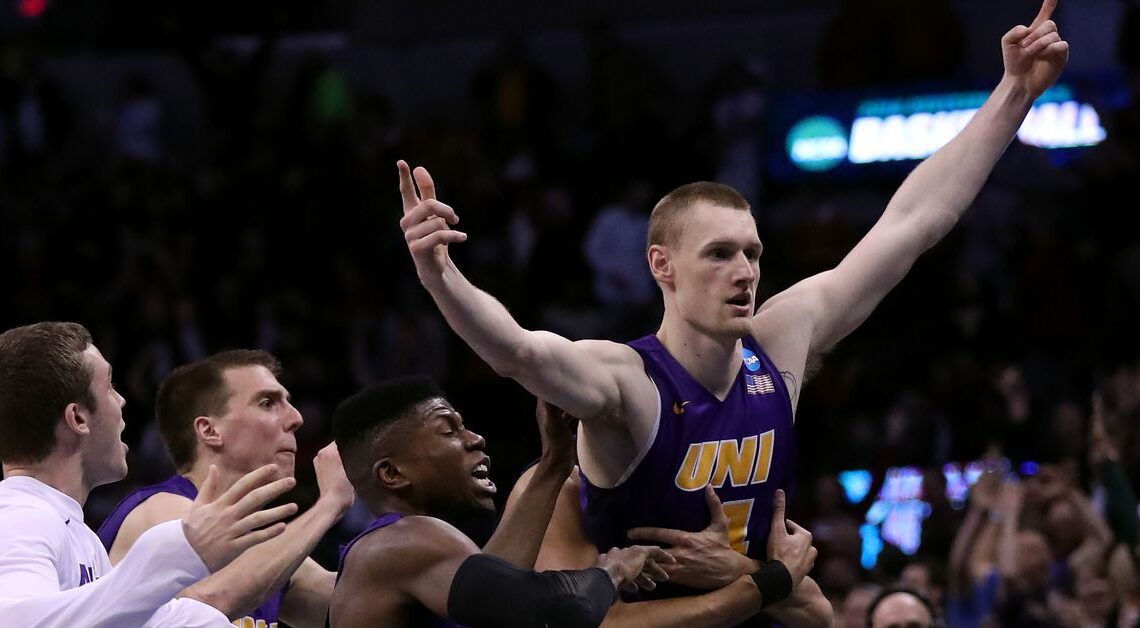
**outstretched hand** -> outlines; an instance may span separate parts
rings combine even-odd
[[[649,591],[656,588],[656,583],[670,580],[668,575],[661,567],[673,562],[672,556],[661,548],[652,546],[635,546],[623,548],[614,548],[599,556],[595,565],[608,573],[616,589],[634,592],[641,590]]]
[[[269,464],[245,475],[224,492],[220,490],[217,468],[211,464],[206,478],[188,514],[182,520],[184,533],[188,542],[210,571],[214,572],[228,564],[248,548],[275,537],[284,531],[286,525],[279,521],[297,512],[297,504],[291,503],[260,511],[265,504],[293,487],[296,483],[293,477],[276,478],[276,466]]]
[[[1006,75],[1018,83],[1035,98],[1055,83],[1067,62],[1069,54],[1069,44],[1060,37],[1056,24],[1051,17],[1057,5],[1057,0],[1043,0],[1040,11],[1030,26],[1019,25],[1007,32],[1002,39],[1003,60]]]
[[[663,565],[663,569],[669,576],[670,581],[687,586],[708,590],[720,588],[757,569],[753,561],[732,548],[729,537],[730,522],[715,491],[710,484],[705,486],[705,498],[710,514],[710,524],[701,532],[688,532],[680,530],[650,527],[633,528],[626,534],[630,540],[668,545],[667,550],[677,562]]]
[[[425,168],[417,167],[413,172],[405,161],[401,160],[397,162],[399,174],[399,186],[404,214],[400,224],[421,281],[441,275],[449,261],[447,246],[452,243],[464,242],[468,235],[450,228],[458,222],[458,217],[453,208],[437,201],[434,180]]]

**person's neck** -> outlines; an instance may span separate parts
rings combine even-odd
[[[200,491],[206,479],[211,464],[217,467],[218,476],[214,494],[220,495],[234,485],[244,474],[233,469],[215,456],[199,456],[189,471],[180,474],[189,480]]]
[[[390,514],[397,513],[404,515],[426,515],[433,516],[424,509],[414,505],[406,500],[393,495],[382,495],[374,501],[365,502],[369,509],[376,517],[380,517]]]
[[[31,477],[69,496],[83,507],[93,486],[88,481],[79,457],[53,454],[39,462],[30,464],[3,464],[4,477]]]
[[[684,369],[718,399],[722,400],[726,397],[734,382],[742,360],[740,353],[741,342],[739,338],[730,339],[713,337],[699,331],[679,320],[671,317],[667,314],[655,336]]]

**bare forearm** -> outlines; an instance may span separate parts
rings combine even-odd
[[[298,569],[282,602],[279,613],[282,620],[293,628],[319,628],[324,627],[335,582],[336,574],[325,570],[313,561],[305,561]]]
[[[991,95],[963,130],[953,139],[918,166],[908,177],[888,205],[887,213],[919,219],[923,228],[921,243],[926,249],[943,237],[953,226],[973,201],[1022,123],[1032,104],[1033,97],[1004,76]]]
[[[527,340],[527,332],[514,319],[503,304],[488,293],[476,287],[449,261],[444,272],[437,276],[421,277],[422,282],[452,329],[484,360],[501,375],[511,377],[526,366],[521,362]]]
[[[500,375],[517,381],[535,396],[546,400],[585,421],[592,420],[617,394],[612,380],[600,363],[567,339],[549,332],[524,330],[514,319],[503,304],[490,295],[471,284],[449,260],[444,273],[420,279],[453,330],[485,361]]]
[[[571,468],[568,463],[544,460],[539,462],[529,483],[516,502],[506,510],[494,534],[484,548],[484,552],[500,557],[518,567],[533,570],[547,528],[561,489]]]
[[[816,582],[809,577],[803,580],[793,591],[792,595],[787,599],[768,608],[765,612],[783,625],[810,628],[828,628],[833,622],[833,609]]]
[[[258,607],[272,592],[284,586],[330,527],[336,523],[344,512],[340,509],[319,501],[311,509],[295,519],[278,537],[249,549],[225,568],[183,591],[182,596],[199,600],[218,609],[231,618],[247,613]]]
[[[639,628],[643,626],[652,626],[660,628],[688,628],[695,625],[711,628],[730,627],[740,623],[760,612],[761,596],[751,578],[745,576],[723,588],[699,595],[694,596],[615,605],[606,616],[602,628]]]

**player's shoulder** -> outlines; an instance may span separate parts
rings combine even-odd
[[[142,526],[144,530],[164,522],[176,519],[180,519],[187,515],[192,507],[193,502],[189,498],[169,492],[158,492],[145,499],[132,509],[123,522],[124,527],[129,526]]]
[[[574,342],[581,348],[597,358],[602,360],[609,364],[621,366],[625,365],[642,367],[642,358],[634,348],[629,345],[608,340],[594,339],[587,339]]]
[[[135,506],[123,517],[122,522],[115,533],[112,545],[108,548],[114,562],[118,561],[122,556],[144,533],[158,525],[169,521],[183,518],[189,513],[193,502],[184,496],[160,491],[150,496]]]
[[[348,559],[355,563],[368,565],[370,571],[380,570],[389,573],[416,572],[446,557],[477,552],[479,548],[473,541],[454,526],[436,517],[412,515],[404,517],[391,524],[364,536],[355,543]]]
[[[55,510],[49,502],[34,495],[17,491],[0,491],[0,538],[5,538],[9,541],[30,536],[41,537],[54,546],[54,541],[67,535],[66,526],[72,523]],[[81,520],[76,525],[84,525]]]

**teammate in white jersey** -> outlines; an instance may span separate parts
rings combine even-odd
[[[82,505],[94,487],[120,480],[126,475],[126,445],[121,442],[123,399],[113,387],[110,366],[93,344],[89,332],[79,324],[50,322],[15,328],[0,334],[0,455],[5,479],[0,482],[0,624],[28,627],[230,626],[224,615],[199,601],[174,598],[185,588],[227,564],[246,549],[283,532],[284,523],[273,523],[297,511],[294,503],[259,511],[262,505],[294,486],[292,477],[271,481],[277,472],[271,464],[248,474],[219,496],[216,470],[211,470],[194,505],[183,519],[165,523],[145,533],[114,570],[98,537],[83,521]]]

